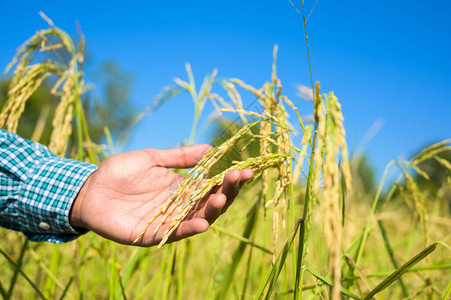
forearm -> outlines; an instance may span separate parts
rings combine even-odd
[[[56,243],[63,243],[71,240],[83,233],[76,230],[70,225],[69,215],[74,201],[86,180],[97,169],[94,165],[59,157],[52,154],[45,146],[28,141],[6,131],[0,130],[0,226],[23,232],[32,241],[48,241]]]

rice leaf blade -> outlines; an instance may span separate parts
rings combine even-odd
[[[40,298],[45,299],[46,299],[43,294],[32,280],[24,273],[22,269],[18,267],[18,266],[10,256],[0,248],[0,253],[7,259],[9,263],[13,265],[13,267],[18,269],[20,274],[23,276],[36,292]]]
[[[365,296],[364,300],[370,299],[375,295],[383,290],[389,286],[397,280],[412,267],[420,261],[422,260],[435,250],[438,244],[439,243],[433,243],[415,256],[399,268],[395,270],[392,274],[385,279],[377,286]]]
[[[10,299],[12,296],[13,290],[17,280],[17,277],[19,273],[19,271],[22,267],[23,260],[25,252],[28,247],[28,240],[26,239],[23,244],[20,254],[19,259],[17,263],[17,267],[15,268],[13,276],[11,279],[10,285],[6,296],[5,299]]]
[[[293,231],[288,239],[287,239],[276,260],[268,274],[264,283],[260,286],[258,299],[262,299],[264,295],[265,299],[267,299],[271,296],[274,286],[281,271],[290,249],[296,236],[296,234],[302,222],[302,219],[299,219],[296,223]],[[266,294],[265,293],[267,285],[268,287]]]
[[[386,251],[394,268],[396,269],[398,268],[398,264],[395,258],[393,249],[388,238],[388,236],[384,226],[381,220],[377,220],[383,238]],[[403,278],[399,278],[400,285],[404,295],[404,297],[408,297],[408,292],[406,287],[402,279]]]
[[[308,272],[315,277],[329,286],[332,286],[332,282],[327,278],[311,270],[307,269]],[[351,298],[360,300],[361,298],[358,296],[354,294],[344,287],[342,286],[340,286],[340,290],[342,294]]]
[[[446,288],[441,297],[441,300],[445,300],[450,298],[451,294],[451,280],[450,280]]]

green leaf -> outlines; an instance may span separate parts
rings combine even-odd
[[[395,269],[397,269],[398,265],[394,255],[394,252],[387,235],[384,225],[383,225],[381,220],[377,220],[384,242],[385,248],[392,264]],[[401,288],[403,292],[405,298],[409,297],[408,296],[407,288],[405,286],[401,278],[399,280]]]
[[[427,256],[434,251],[438,243],[433,243],[415,256],[402,266],[396,270],[371,291],[367,294],[364,300],[371,299],[375,295],[383,290],[389,286],[398,279],[412,267]]]
[[[332,286],[332,282],[327,278],[311,270],[307,269],[308,272],[315,277],[323,282],[329,286]],[[347,289],[342,286],[340,286],[340,290],[342,294],[351,298],[356,299],[361,299],[360,297],[354,294]]]
[[[268,286],[267,293],[266,291],[265,299],[269,299],[272,293],[275,284],[282,269],[290,248],[293,243],[294,239],[302,221],[300,218],[296,223],[293,231],[290,236],[285,243],[280,253],[270,271],[268,274],[264,283],[259,289],[259,295],[258,299],[262,299],[265,293],[266,287]]]
[[[3,299],[7,299],[7,293],[2,284],[1,283],[0,281],[0,294],[2,295]]]
[[[36,285],[23,271],[14,261],[8,254],[1,249],[0,250],[0,254],[1,254],[7,259],[9,263],[11,263],[28,282],[33,288],[36,291],[40,298],[45,299],[44,295],[42,293]]]
[[[445,300],[450,298],[451,294],[451,280],[450,280],[446,288],[441,297],[441,300]]]
[[[12,277],[7,295],[5,298],[6,299],[10,299],[12,296],[13,290],[16,283],[19,272],[22,268],[22,265],[25,252],[28,246],[28,240],[25,240],[22,247],[17,265],[14,271],[13,277]]]

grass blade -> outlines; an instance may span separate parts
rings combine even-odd
[[[303,289],[299,288],[301,279],[301,272],[302,260],[304,248],[305,225],[305,221],[303,220],[302,220],[300,229],[299,234],[297,254],[296,257],[297,257],[296,264],[295,280],[294,295],[293,299],[300,299],[302,294],[302,290]]]
[[[332,287],[332,284],[331,280],[311,270],[307,269],[308,272],[315,277],[329,286]],[[357,299],[359,300],[362,299],[358,296],[354,294],[342,286],[340,286],[340,290],[342,294],[353,299]]]
[[[269,286],[266,292],[265,299],[269,299],[272,293],[275,284],[280,273],[282,269],[290,248],[295,238],[297,232],[302,222],[302,219],[299,219],[296,223],[293,231],[291,235],[287,240],[284,245],[282,249],[273,266],[268,274],[264,283],[259,289],[259,294],[258,299],[262,299],[265,293],[266,287]]]
[[[389,286],[397,280],[412,267],[431,253],[435,250],[438,243],[433,243],[418,254],[402,266],[396,270],[365,296],[364,300],[371,299],[375,295],[383,290]]]
[[[7,299],[7,293],[2,284],[1,283],[0,281],[0,294],[2,295],[3,299]]]
[[[33,281],[24,273],[22,269],[18,267],[16,263],[11,259],[7,253],[6,253],[1,249],[0,248],[0,253],[7,259],[9,263],[11,263],[27,281],[33,288],[39,296],[40,298],[45,299],[44,295],[42,293]]]
[[[388,236],[384,227],[381,220],[378,219],[377,221],[383,237],[385,247],[390,259],[391,263],[392,263],[394,268],[397,269],[398,265],[396,260],[394,256],[394,253],[390,243],[388,239]],[[404,297],[408,297],[408,292],[401,277],[400,279],[399,277],[399,282],[404,295]]]
[[[5,299],[10,299],[12,296],[13,291],[15,284],[17,280],[17,277],[19,273],[19,270],[22,269],[22,264],[24,255],[26,250],[28,246],[28,240],[25,240],[22,247],[16,269],[14,271],[13,277],[12,277],[8,291],[7,296],[6,295]]]
[[[119,274],[118,275],[119,282],[122,298],[122,299],[127,300],[127,299],[124,286],[122,283],[122,280]]]
[[[441,297],[441,300],[445,300],[450,298],[451,294],[451,280],[450,280],[446,288]]]
[[[57,286],[62,289],[64,288],[64,286],[55,274],[51,272],[51,271],[48,266],[44,263],[43,259],[32,249],[31,250],[31,247],[29,252],[32,258],[37,261],[41,269]],[[73,299],[75,299],[75,297],[69,293],[68,295]]]

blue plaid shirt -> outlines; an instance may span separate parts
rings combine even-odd
[[[31,241],[47,241],[55,243],[69,242],[85,232],[84,230],[77,230],[69,225],[69,213],[73,202],[87,178],[97,169],[96,165],[90,164],[56,156],[49,149],[43,145],[29,141],[0,128],[0,226],[22,232]]]

